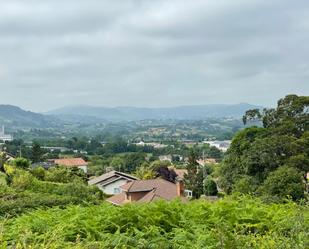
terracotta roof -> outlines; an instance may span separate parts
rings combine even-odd
[[[115,195],[107,199],[107,201],[115,205],[120,205],[125,203],[126,199],[126,195],[125,193],[122,193]]]
[[[82,166],[86,166],[88,164],[84,159],[80,158],[66,158],[64,159],[56,159],[54,160],[55,164],[63,166],[74,167]]]
[[[163,179],[153,179],[151,180],[139,180],[133,181],[121,186],[121,190],[125,191],[120,194],[114,196],[107,199],[107,201],[112,203],[116,205],[121,205],[127,203],[126,197],[126,193],[130,194],[131,193],[136,193],[140,192],[146,194],[136,201],[146,203],[156,200],[161,199],[169,201],[179,197],[177,194],[177,188],[176,184],[170,182]],[[183,197],[180,197],[183,201],[187,201],[187,199]]]
[[[173,169],[179,178],[184,179],[184,175],[188,173],[187,169],[180,169],[170,168]]]
[[[88,181],[89,186],[90,185],[93,185],[99,183],[106,185],[111,182],[115,182],[114,181],[122,178],[128,180],[137,180],[139,179],[131,175],[116,171],[111,171],[98,177],[93,178]]]

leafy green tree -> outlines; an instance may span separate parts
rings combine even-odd
[[[251,110],[246,113],[243,119],[245,123],[252,121],[262,120],[263,127],[250,127],[243,130],[236,134],[232,141],[231,147],[226,154],[220,170],[220,175],[219,184],[228,194],[233,191],[244,192],[245,185],[253,187],[248,188],[249,192],[254,191],[266,181],[271,173],[285,165],[298,171],[304,176],[309,170],[309,97],[305,96],[288,95],[284,98],[279,100],[277,108],[271,109],[264,109],[262,113],[260,110]]]
[[[135,176],[140,179],[143,180],[147,180],[156,178],[156,173],[148,166],[150,165],[144,164],[142,166],[138,167],[135,173]]]
[[[17,158],[13,160],[12,163],[15,167],[24,169],[28,169],[30,167],[30,163],[27,159],[23,158]]]
[[[124,156],[124,171],[130,173],[132,173],[140,166],[145,162],[145,154],[143,153],[131,153]]]
[[[40,162],[41,160],[41,159],[43,152],[42,152],[40,144],[34,141],[32,145],[32,149],[31,158],[32,162],[37,163],[35,162]]]
[[[110,163],[110,166],[114,168],[114,170],[120,171],[124,171],[125,169],[125,162],[124,158],[118,156],[114,156],[116,157],[113,157]]]
[[[261,193],[270,196],[274,197],[285,198],[289,196],[294,200],[299,200],[304,197],[305,187],[302,177],[301,173],[297,169],[286,166],[282,166],[270,174],[263,184],[260,188]]]
[[[210,177],[207,177],[204,181],[204,194],[209,196],[213,196],[217,195],[218,191],[216,182],[209,176]]]
[[[254,177],[246,176],[242,176],[241,178],[237,180],[234,186],[234,192],[238,192],[244,194],[251,194],[255,192],[258,186],[256,182],[255,181]]]

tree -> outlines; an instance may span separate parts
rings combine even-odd
[[[304,182],[303,182],[301,173],[297,169],[286,166],[282,166],[270,174],[263,184],[259,190],[262,194],[273,197],[285,198],[289,196],[294,200],[299,200],[302,198],[304,198],[305,186]]]
[[[194,198],[198,198],[202,195],[203,191],[203,172],[200,168],[199,164],[197,162],[198,158],[196,152],[192,150],[191,150],[187,167],[187,171],[188,173],[184,175],[184,181],[187,189],[191,190],[193,192],[193,196]]]
[[[205,195],[212,196],[213,196],[217,195],[218,191],[216,182],[209,176],[210,177],[207,177],[204,181],[204,191]]]
[[[110,163],[110,166],[113,167],[114,170],[120,171],[124,171],[125,163],[124,159],[118,156],[114,157],[113,157]]]
[[[27,159],[23,158],[15,158],[17,159],[13,160],[13,162],[12,162],[15,167],[24,169],[28,169],[30,167],[30,163]]]
[[[150,165],[143,164],[142,166],[138,167],[135,173],[135,176],[140,179],[143,180],[153,179],[156,178],[156,173],[148,166]]]
[[[156,177],[160,177],[166,180],[174,183],[175,182],[176,182],[177,175],[174,170],[169,168],[171,165],[172,164],[168,161],[162,161],[158,160],[151,163],[150,168],[151,168],[153,172],[155,172]]]
[[[247,111],[243,119],[245,124],[249,121],[255,121],[259,119],[263,122],[263,127],[250,127],[243,130],[236,134],[232,141],[231,147],[226,154],[220,170],[220,174],[219,185],[228,193],[235,191],[246,192],[254,192],[258,193],[257,189],[265,183],[270,175],[282,166],[287,166],[295,170],[305,176],[309,169],[309,96],[289,95],[284,98],[279,100],[276,108],[270,109],[264,109],[262,113],[258,109]],[[298,182],[299,188],[303,187],[301,182]],[[246,185],[252,187],[246,191]],[[288,189],[285,194],[288,194]]]
[[[40,144],[36,143],[38,142],[33,142],[32,147],[32,151],[31,155],[32,153],[31,158],[32,162],[37,163],[35,162],[40,162],[42,155],[43,154],[41,149]]]

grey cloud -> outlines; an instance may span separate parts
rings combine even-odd
[[[282,0],[267,1],[263,0],[219,0],[196,0],[192,1],[182,0],[128,0],[118,1],[96,0],[85,1],[35,0],[2,0],[0,4],[0,92],[1,102],[14,104],[34,110],[45,110],[64,105],[81,104],[114,106],[125,105],[148,106],[170,106],[192,104],[249,102],[256,104],[273,105],[279,97],[292,92],[309,95],[309,51],[306,47],[309,40],[309,3],[305,0],[296,1]]]

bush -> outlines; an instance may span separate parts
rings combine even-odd
[[[207,177],[205,181],[204,182],[204,191],[205,195],[212,196],[217,195],[218,191],[216,182],[210,177]]]
[[[79,169],[77,170],[71,169],[64,167],[53,167],[47,170],[45,174],[45,180],[48,181],[52,182],[69,183],[77,180],[84,181],[84,173],[82,173]]]
[[[169,248],[227,248],[240,249],[244,248],[251,249],[303,249],[308,248],[309,241],[308,236],[309,225],[306,221],[309,217],[309,208],[296,205],[293,203],[265,205],[260,200],[249,197],[238,197],[237,199],[229,198],[212,203],[205,201],[195,201],[185,204],[178,201],[170,202],[161,201],[149,204],[127,205],[121,208],[106,204],[95,206],[82,207],[78,206],[71,206],[65,209],[57,208],[46,210],[39,210],[20,216],[5,223],[3,241],[10,247],[18,248],[18,244],[22,248],[158,248],[162,249]]]
[[[235,184],[233,188],[233,192],[238,192],[244,194],[249,194],[254,193],[257,187],[257,185],[254,181],[254,178],[249,176],[244,176],[238,180]]]
[[[45,179],[46,171],[43,167],[37,167],[33,169],[30,172],[33,176],[40,180],[44,180]]]
[[[27,159],[23,158],[15,158],[17,159],[13,160],[12,164],[17,168],[24,169],[28,169],[30,167],[30,163]]]
[[[289,166],[280,167],[269,175],[259,190],[263,194],[272,197],[284,198],[291,197],[294,201],[304,198],[305,186],[303,182],[301,173],[297,169],[288,167]]]
[[[79,179],[73,181],[69,183],[59,183],[43,181],[39,180],[31,174],[28,171],[17,169],[12,166],[5,166],[6,169],[9,174],[5,176],[10,179],[10,187],[5,185],[0,187],[0,216],[7,215],[7,214],[14,215],[24,212],[30,209],[42,207],[63,206],[71,204],[100,204],[104,198],[103,192],[99,190],[96,186],[89,186],[87,185]]]

